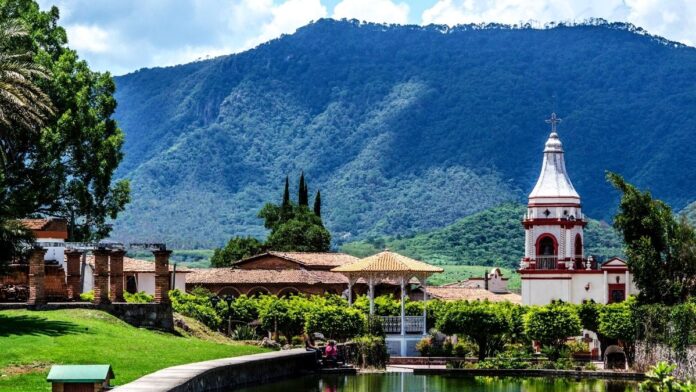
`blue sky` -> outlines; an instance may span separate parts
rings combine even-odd
[[[313,20],[325,17],[352,18],[374,22],[424,24],[434,23],[454,25],[459,23],[488,22],[515,23],[532,21],[541,24],[551,21],[579,21],[592,17],[599,17],[614,21],[628,21],[646,29],[651,33],[690,45],[696,44],[696,0],[38,0],[43,9],[56,5],[61,9],[61,24],[68,32],[69,44],[95,69],[119,75],[145,67],[173,65],[246,50],[284,33],[290,33]]]

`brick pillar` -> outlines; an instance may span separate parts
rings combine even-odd
[[[153,251],[155,258],[155,303],[169,303],[170,301],[168,296],[168,292],[170,288],[169,269],[169,257],[173,251],[167,250]]]
[[[123,260],[126,252],[123,250],[115,250],[111,252],[109,264],[109,272],[110,290],[109,297],[112,302],[125,302],[123,295],[124,290],[123,267]]]
[[[105,249],[97,249],[93,250],[94,258],[94,304],[109,304],[108,281],[109,277],[108,272],[108,264],[110,251]]]
[[[31,305],[47,303],[46,302],[44,282],[45,274],[45,266],[44,257],[46,253],[46,249],[40,248],[33,248],[29,258],[29,272],[28,276],[29,290],[29,297],[27,303]]]
[[[70,300],[79,300],[81,290],[80,283],[80,266],[82,254],[79,250],[71,249],[66,249],[64,253],[66,258],[66,267],[68,298]]]

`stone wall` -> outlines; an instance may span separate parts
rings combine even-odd
[[[696,379],[696,346],[690,346],[686,351],[685,355],[682,359],[668,346],[661,344],[648,344],[644,342],[638,342],[636,345],[636,354],[634,368],[639,371],[645,372],[657,362],[664,361],[677,365],[675,372],[675,376],[682,379]]]
[[[145,376],[135,381],[116,388],[116,392],[138,392],[142,391],[159,392],[189,392],[224,391],[247,385],[269,382],[276,380],[299,376],[310,373],[316,370],[315,354],[304,349],[290,350],[251,355],[194,363],[167,368]],[[118,368],[113,370],[118,373]]]
[[[169,304],[163,304],[149,303],[145,304],[125,303],[99,304],[99,305],[88,302],[67,302],[63,303],[50,303],[38,305],[30,305],[17,303],[7,304],[0,304],[0,310],[11,309],[20,309],[25,308],[42,311],[48,310],[71,309],[93,309],[107,312],[133,326],[151,329],[167,331],[173,331],[174,327],[172,309]]]

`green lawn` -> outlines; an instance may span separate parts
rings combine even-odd
[[[428,280],[428,284],[433,285],[441,285],[467,279],[471,277],[483,277],[484,272],[489,271],[494,267],[486,266],[452,265],[438,265],[444,269],[444,273],[434,274]],[[520,292],[521,284],[520,276],[514,271],[507,268],[500,268],[503,276],[511,279],[508,282],[508,289],[515,292]]]
[[[51,389],[45,379],[51,364],[111,364],[116,376],[112,384],[121,385],[159,369],[179,364],[263,352],[260,348],[240,344],[218,343],[191,337],[182,337],[133,327],[106,313],[93,310],[74,309],[51,311],[32,311],[22,310],[0,311],[0,391],[47,391]]]

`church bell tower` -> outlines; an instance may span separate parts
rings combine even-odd
[[[551,132],[545,145],[541,171],[535,186],[528,197],[528,208],[523,220],[525,231],[525,254],[521,262],[521,269],[548,270],[569,270],[590,268],[585,262],[583,247],[584,242],[583,231],[586,222],[581,210],[581,201],[568,176],[565,164],[563,146],[557,132],[557,125],[562,120],[552,113],[550,119],[545,121],[551,125]]]

